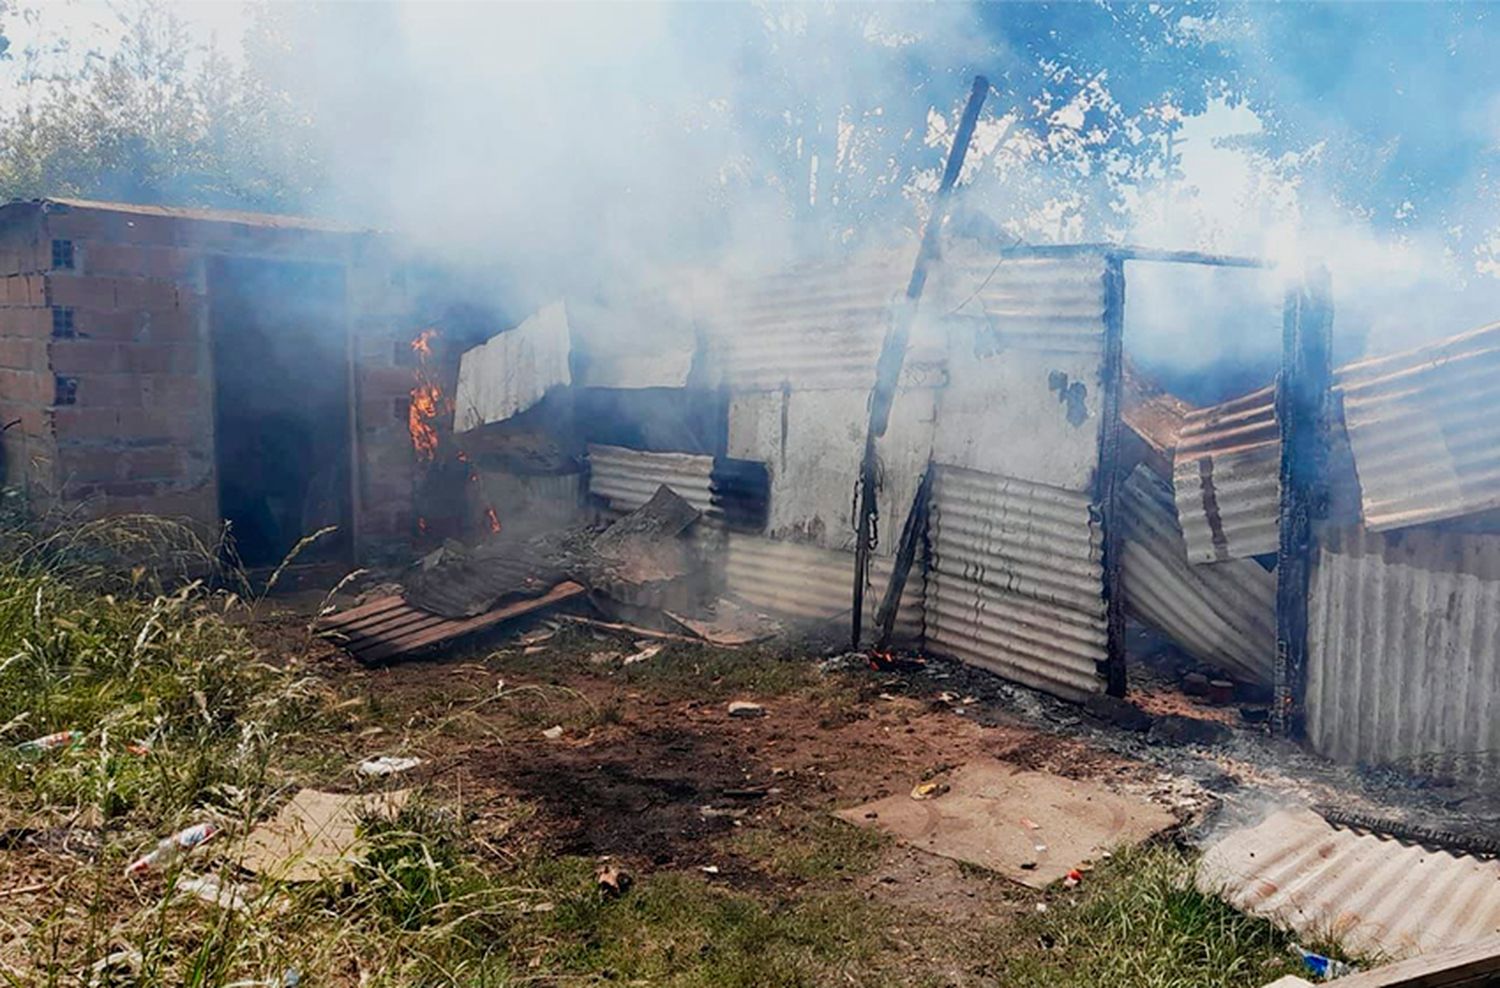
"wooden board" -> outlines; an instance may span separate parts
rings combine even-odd
[[[585,593],[585,587],[565,580],[541,596],[510,602],[472,618],[450,619],[416,608],[399,596],[382,597],[347,611],[323,618],[314,624],[315,633],[337,644],[363,662],[380,662],[490,628],[503,622],[551,607]]]

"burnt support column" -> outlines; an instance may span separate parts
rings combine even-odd
[[[1102,372],[1102,426],[1099,462],[1095,480],[1094,503],[1098,511],[1103,537],[1103,590],[1106,607],[1107,632],[1105,673],[1108,695],[1119,697],[1126,693],[1125,620],[1121,575],[1123,536],[1116,492],[1119,486],[1121,421],[1120,398],[1122,382],[1125,282],[1122,257],[1108,256],[1104,275],[1104,358]]]
[[[1274,681],[1273,729],[1282,736],[1301,737],[1304,727],[1304,705],[1308,650],[1308,597],[1315,544],[1315,522],[1326,513],[1333,306],[1328,273],[1322,266],[1309,267],[1298,284],[1287,292],[1284,309],[1282,365],[1277,381],[1275,404],[1281,451],[1276,613],[1277,621],[1277,650]]]

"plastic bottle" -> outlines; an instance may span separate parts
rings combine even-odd
[[[66,730],[35,738],[20,744],[15,748],[18,753],[28,756],[38,756],[47,752],[63,749],[81,742],[84,737],[84,732],[76,730]]]
[[[160,841],[152,851],[132,862],[126,869],[126,875],[138,875],[157,867],[164,866],[176,858],[209,840],[218,832],[219,828],[212,823],[202,823],[182,830]]]

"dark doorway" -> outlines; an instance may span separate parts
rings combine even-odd
[[[339,528],[298,555],[299,562],[348,558],[350,546],[349,422],[344,269],[335,265],[224,258],[210,265],[209,297],[216,386],[216,436],[220,505],[241,561],[249,568],[277,565],[303,537],[333,524]]]

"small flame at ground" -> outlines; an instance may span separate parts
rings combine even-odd
[[[498,534],[501,530],[501,525],[496,512],[492,506],[487,506],[484,511],[491,533]]]

